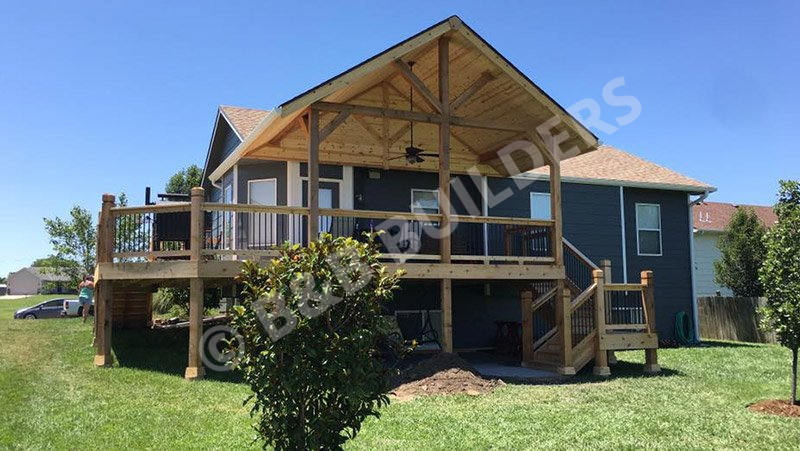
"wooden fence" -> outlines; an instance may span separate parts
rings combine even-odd
[[[759,328],[760,316],[757,309],[764,305],[764,299],[752,297],[714,297],[699,297],[700,335],[702,339],[710,339],[729,340],[758,343],[775,343],[774,333],[767,333]]]

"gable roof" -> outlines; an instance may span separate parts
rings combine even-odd
[[[634,187],[655,188],[683,191],[693,193],[714,192],[716,188],[629,153],[608,145],[600,145],[597,150],[568,159],[561,162],[561,173],[563,181],[629,186]],[[541,167],[526,173],[538,177],[549,176],[549,167]]]
[[[51,272],[50,268],[38,267],[25,267],[16,272],[25,272],[29,273],[38,279],[44,282],[66,282],[70,280],[67,276],[60,274],[56,274]]]
[[[334,77],[283,103],[264,117],[233,153],[208,175],[215,182],[240,159],[245,157],[271,159],[302,159],[307,157],[307,137],[299,132],[298,119],[313,104],[320,101],[338,103],[361,101],[361,106],[380,107],[380,100],[372,97],[382,84],[389,84],[398,73],[398,65],[415,62],[414,71],[424,84],[435,87],[437,74],[436,44],[440,37],[447,36],[451,45],[450,57],[452,94],[457,94],[487,75],[493,80],[491,89],[460,104],[459,115],[484,124],[496,123],[514,124],[512,129],[480,130],[463,125],[457,137],[451,132],[451,172],[465,173],[476,164],[488,172],[502,174],[505,169],[497,158],[481,159],[511,142],[518,141],[520,130],[531,130],[554,117],[560,119],[557,130],[568,135],[568,147],[577,147],[582,154],[594,150],[598,144],[595,136],[459,18],[453,16],[422,31]],[[374,167],[398,167],[417,170],[435,170],[434,162],[430,161],[413,167],[404,166],[403,149],[410,144],[405,135],[391,150],[391,156],[377,149],[363,129],[373,128],[380,119],[370,118],[374,122],[347,120],[330,135],[320,148],[320,163],[340,164],[345,153],[365,166]],[[392,87],[401,94],[390,96],[388,109],[406,110],[409,102],[401,91],[407,92],[406,85]],[[423,148],[436,149],[437,133],[423,133],[423,126],[413,144]],[[530,168],[535,166],[516,153],[512,158],[524,160],[517,167]],[[408,122],[398,118],[390,118],[394,124]],[[396,129],[389,132],[387,136],[396,136]]]
[[[703,202],[693,207],[693,226],[697,230],[717,232],[721,232],[725,230],[736,211],[742,208],[748,208],[753,210],[758,218],[765,226],[769,227],[776,223],[778,219],[772,207],[767,206],[747,205],[740,205],[728,203],[708,202]]]
[[[248,137],[258,125],[270,112],[264,110],[241,107],[221,105],[219,108],[221,114],[223,115],[242,141]]]

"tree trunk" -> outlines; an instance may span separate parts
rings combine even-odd
[[[800,400],[798,400],[797,395],[798,368],[798,346],[792,349],[793,358],[792,365],[792,377],[791,394],[790,403],[796,405],[800,405]]]

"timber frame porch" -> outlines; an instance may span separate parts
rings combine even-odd
[[[408,223],[433,223],[440,232],[434,251],[413,253],[405,263],[391,262],[399,256],[387,251],[388,267],[402,266],[410,279],[434,279],[440,281],[443,351],[452,351],[452,280],[513,280],[529,282],[533,288],[521,294],[524,364],[549,363],[568,375],[597,356],[598,374],[606,374],[605,352],[628,347],[653,350],[657,343],[654,327],[652,285],[646,281],[619,287],[606,283],[601,271],[587,259],[573,268],[571,261],[581,261],[582,254],[562,239],[560,147],[586,153],[598,147],[596,138],[457,17],[451,17],[276,108],[208,177],[214,183],[243,158],[303,162],[308,165],[307,207],[207,203],[202,187],[192,189],[191,202],[133,207],[115,207],[113,196],[104,195],[99,224],[96,278],[97,348],[95,365],[111,365],[112,300],[115,293],[179,284],[190,287],[190,335],[187,380],[203,377],[200,357],[203,291],[206,286],[231,283],[243,260],[274,257],[278,234],[266,235],[245,249],[228,246],[214,230],[215,217],[235,214],[251,224],[287,224],[288,238],[300,243],[318,235],[326,218],[332,218],[325,231],[332,232],[334,223],[358,223],[361,219],[392,220]],[[439,214],[328,209],[319,208],[320,164],[438,172]],[[454,214],[451,203],[451,181],[454,174],[503,177],[515,175],[543,165],[549,166],[551,220],[542,220]],[[156,247],[147,231],[157,214],[189,214],[189,243],[168,247]],[[506,244],[497,252],[462,251],[452,242],[457,223],[497,229]],[[632,311],[637,319],[614,331],[603,310],[613,292],[638,293],[641,302]],[[398,159],[405,144],[437,152],[437,162],[426,161],[413,166]],[[412,124],[420,126],[416,140],[405,139]],[[655,350],[648,352],[648,369],[656,369]],[[584,284],[587,267],[593,282]],[[553,314],[541,315],[549,307]],[[411,89],[418,96],[405,95]]]

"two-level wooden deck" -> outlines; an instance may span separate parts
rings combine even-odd
[[[307,208],[208,203],[198,187],[192,191],[191,202],[139,207],[115,207],[113,196],[104,196],[99,227],[97,278],[97,366],[111,364],[110,336],[115,315],[141,309],[120,308],[126,301],[156,287],[176,284],[190,287],[190,340],[187,379],[202,376],[199,350],[202,331],[202,300],[205,286],[231,283],[243,259],[271,258],[277,244],[287,241],[303,244],[322,231],[342,236],[360,236],[360,231],[383,229],[396,240],[384,242],[387,265],[405,267],[408,279],[438,279],[442,318],[441,349],[453,351],[452,328],[453,280],[511,280],[528,285],[521,295],[524,364],[552,364],[568,375],[597,355],[597,373],[606,373],[606,350],[635,346],[652,349],[655,345],[652,286],[647,275],[641,284],[609,285],[602,271],[562,239],[560,160],[597,149],[598,139],[458,18],[452,16],[274,109],[238,146],[207,170],[210,183],[220,182],[242,159],[301,162],[307,167]],[[325,209],[320,207],[320,166],[325,165],[432,172],[438,175],[438,214]],[[475,178],[515,176],[543,165],[549,168],[550,220],[455,215],[451,198],[451,182],[457,173]],[[152,232],[165,224],[167,214],[182,215],[189,239],[170,240]],[[415,159],[409,152],[425,149],[426,158]],[[655,352],[647,354],[651,370],[655,364]],[[482,192],[485,207],[492,193]]]

